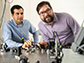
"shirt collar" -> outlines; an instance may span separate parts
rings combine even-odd
[[[18,27],[20,26],[16,24],[13,18],[13,22],[16,27]],[[24,23],[24,19],[22,24],[23,26]]]
[[[54,22],[58,21],[56,13],[54,13],[54,21],[53,19]]]
[[[58,21],[56,14],[57,13],[54,13],[54,17],[53,22],[54,24],[57,20]],[[42,21],[44,25],[50,25],[48,24],[43,21]]]

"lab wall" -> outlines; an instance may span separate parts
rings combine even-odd
[[[40,20],[40,18],[36,11],[36,7],[39,2],[42,1],[49,1],[50,2],[52,7],[53,7],[54,12],[66,12],[73,16],[77,21],[79,24],[80,26],[81,24],[84,19],[84,0],[14,0],[12,4],[11,3],[10,7],[15,4],[17,4],[21,5],[24,9],[24,18],[29,20],[36,28],[38,31],[38,24]]]

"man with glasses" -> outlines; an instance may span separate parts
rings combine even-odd
[[[33,35],[34,41],[35,46],[38,42],[38,31],[37,33],[36,29],[28,20],[24,19],[24,9],[19,5],[14,5],[11,9],[11,16],[14,18],[12,20],[8,21],[4,24],[3,32],[3,36],[2,36],[4,40],[4,41],[8,46],[9,48],[22,46],[22,48],[29,47],[27,46],[31,45],[31,42],[29,38],[29,32]],[[26,41],[25,43],[23,42]]]
[[[53,8],[51,7],[50,3],[46,1],[41,1],[43,2],[40,2],[37,6],[36,10],[39,15],[41,19],[41,20],[38,25],[40,32],[42,36],[43,41],[38,43],[38,46],[40,47],[39,43],[40,44],[46,45],[44,46],[47,47],[47,43],[49,43],[49,39],[52,38],[53,38],[53,32],[56,32],[55,37],[56,39],[57,37],[60,42],[62,46],[64,46],[68,44],[72,45],[70,44],[75,41],[74,40],[74,39],[80,27],[74,18],[70,15],[66,13],[59,13],[53,12]]]

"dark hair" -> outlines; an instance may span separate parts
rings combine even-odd
[[[18,9],[22,8],[23,11],[24,9],[19,5],[13,5],[15,6],[11,7],[11,14],[14,14],[14,9]]]
[[[51,8],[52,8],[52,7],[48,1],[43,1],[41,2],[37,5],[36,10],[38,13],[39,15],[39,11],[42,6],[46,4],[47,5]]]

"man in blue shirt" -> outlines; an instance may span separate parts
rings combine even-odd
[[[29,39],[29,31],[32,35],[33,33],[34,42],[35,46],[38,42],[38,34],[35,27],[27,20],[23,19],[24,15],[24,11],[23,13],[24,9],[20,6],[18,5],[14,5],[11,9],[11,15],[13,19],[9,21],[7,21],[4,25],[3,32],[3,36],[2,36],[4,40],[4,41],[8,46],[8,47],[12,48],[13,47],[17,47],[22,46],[22,48],[28,47],[28,45],[29,45],[31,41]],[[26,41],[23,45],[22,41],[22,37],[24,37],[24,41]]]

